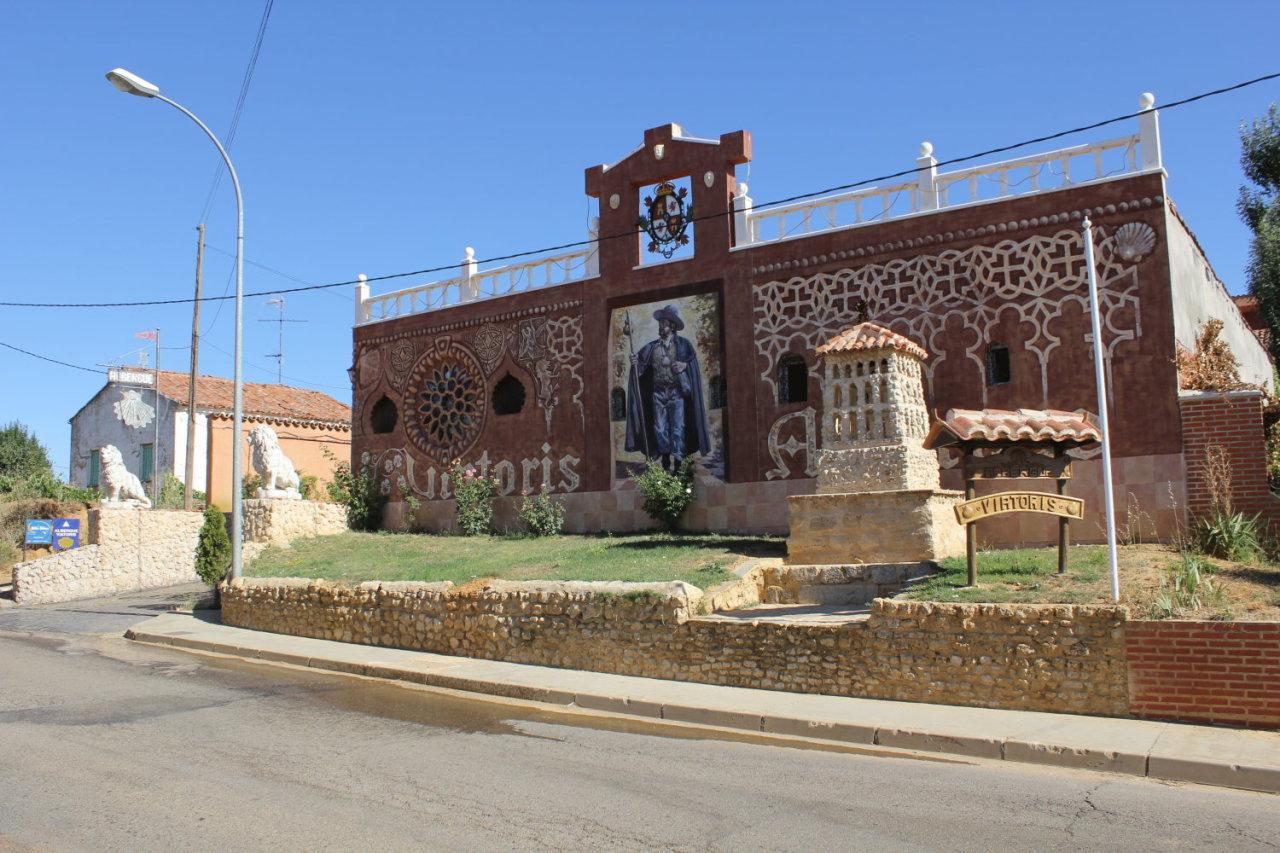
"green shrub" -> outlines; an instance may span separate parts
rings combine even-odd
[[[1198,610],[1210,603],[1221,602],[1223,590],[1212,580],[1213,566],[1195,555],[1183,553],[1178,562],[1170,566],[1161,580],[1161,590],[1153,600],[1152,615],[1158,618],[1172,618],[1185,612]]]
[[[215,587],[225,577],[231,563],[232,553],[224,516],[216,507],[210,506],[204,510],[204,522],[200,531],[195,561],[195,572],[208,586]]]
[[[317,500],[319,495],[318,486],[318,477],[314,475],[303,474],[299,472],[299,492],[304,500]]]
[[[496,489],[496,481],[491,477],[483,476],[472,466],[457,465],[451,472],[451,482],[455,497],[455,512],[461,534],[469,536],[487,535],[492,532],[493,499]]]
[[[1195,524],[1193,534],[1197,549],[1202,553],[1223,559],[1246,562],[1256,559],[1262,552],[1261,515],[1250,516],[1240,512],[1232,513],[1219,509],[1209,516],[1198,520]]]
[[[354,474],[349,463],[345,460],[336,462],[331,480],[325,486],[331,501],[345,505],[348,525],[353,530],[370,532],[378,530],[381,526],[386,497],[377,492],[373,472],[367,466]],[[336,456],[327,447],[322,450],[327,459],[336,460]]]
[[[632,477],[643,496],[643,510],[667,530],[674,530],[680,517],[693,501],[694,468],[692,459],[686,458],[677,473],[670,473],[657,464],[651,462],[645,471]]]
[[[562,501],[551,496],[545,484],[537,495],[524,495],[518,509],[518,515],[528,534],[537,537],[541,537],[558,535],[562,530],[565,518],[565,508]]]
[[[18,479],[22,479],[37,473],[48,472],[52,478],[51,464],[46,450],[31,431],[19,421],[12,421],[0,429],[0,474]]]
[[[0,492],[6,500],[16,501],[38,499],[48,499],[58,501],[75,501],[90,503],[98,500],[100,494],[96,488],[77,487],[62,482],[53,475],[51,471],[45,470],[21,476],[12,476],[0,475]]]
[[[180,509],[184,507],[184,497],[185,487],[182,481],[171,472],[165,472],[157,506],[161,508],[172,509]],[[202,506],[207,502],[207,496],[205,492],[193,489],[192,493],[193,505]]]

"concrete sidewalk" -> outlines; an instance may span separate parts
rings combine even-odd
[[[1280,734],[1170,723],[837,697],[679,682],[492,661],[280,635],[224,626],[201,615],[170,613],[133,626],[125,635],[136,641],[505,697],[626,715],[783,736],[798,736],[835,742],[1072,767],[1280,794]]]

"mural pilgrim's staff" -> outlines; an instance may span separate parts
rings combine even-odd
[[[642,453],[649,460],[659,459],[665,469],[673,471],[679,468],[685,458],[694,453],[709,455],[711,450],[710,431],[697,352],[692,342],[677,333],[685,328],[675,306],[668,305],[652,313],[658,324],[658,337],[631,354],[626,424],[625,450]],[[628,315],[624,333],[631,337],[630,320]]]

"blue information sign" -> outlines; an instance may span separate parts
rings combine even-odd
[[[53,540],[52,536],[53,522],[49,520],[40,520],[30,519],[26,520],[25,539],[25,545],[51,545]]]
[[[69,550],[80,546],[81,522],[79,518],[59,518],[54,521],[52,532],[52,544],[55,551]]]

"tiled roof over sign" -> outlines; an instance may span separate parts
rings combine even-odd
[[[927,352],[912,340],[889,329],[867,322],[863,322],[839,332],[825,343],[817,347],[816,351],[818,355],[889,348],[909,353],[923,359],[927,358]]]
[[[256,383],[243,383],[243,409],[246,416],[325,422],[350,429],[351,408],[323,392],[283,385]],[[233,407],[233,381],[222,377],[198,376],[196,389],[197,409],[209,411],[231,411]],[[159,371],[159,389],[161,394],[181,404],[187,403],[189,389],[189,375],[185,373]]]
[[[961,441],[1038,441],[1059,443],[1086,444],[1101,440],[1101,434],[1086,411],[1038,410],[1022,409],[1016,410],[986,409],[980,410],[950,409],[943,420],[936,423],[925,443],[926,447],[943,446]]]

